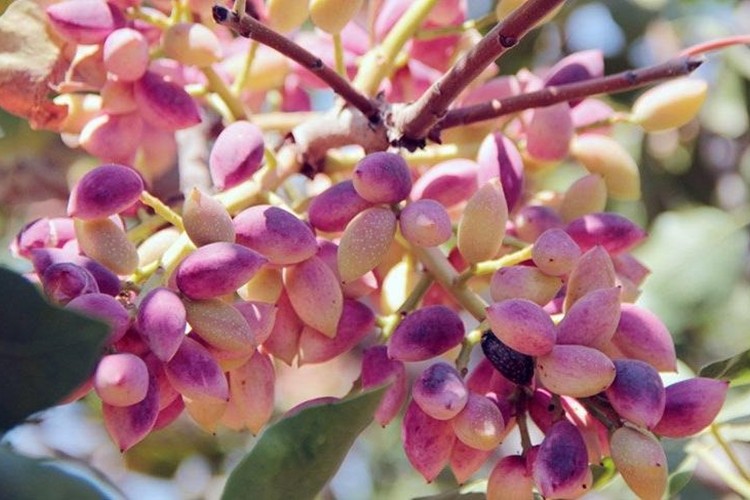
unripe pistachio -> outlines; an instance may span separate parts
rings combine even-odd
[[[40,276],[44,292],[48,299],[53,302],[64,305],[68,303],[79,296],[99,292],[99,287],[93,275],[87,270],[81,266],[70,262],[59,262],[47,266],[44,271]]]
[[[407,260],[403,260],[392,267],[384,277],[380,289],[380,303],[381,309],[384,314],[392,314],[398,310],[413,290],[420,278],[420,274],[412,263]]]
[[[576,52],[565,57],[557,62],[549,71],[545,76],[544,83],[546,87],[577,82],[593,78],[602,77],[604,74],[604,58],[601,50],[594,49]],[[581,101],[571,101],[572,106],[576,105]]]
[[[457,438],[469,446],[477,449],[489,451],[497,447],[500,443],[504,435],[505,423],[499,408],[490,398],[470,393],[464,408],[450,421]]]
[[[553,228],[547,230],[538,237],[532,248],[532,260],[539,269],[546,274],[554,276],[559,276],[567,274],[572,270],[581,255],[581,250],[572,238],[564,231],[558,228]]]
[[[337,257],[339,272],[341,279],[344,283],[349,282],[361,276],[375,268],[381,261],[388,251],[395,235],[397,220],[391,209],[380,207],[372,207],[363,211],[353,219],[347,226],[340,241]]]
[[[130,325],[131,321],[130,315],[123,305],[116,299],[109,295],[102,293],[87,293],[74,298],[67,304],[66,308],[72,309],[93,317],[108,324],[110,328],[107,343],[111,344],[121,339],[126,333]]]
[[[646,232],[624,216],[610,212],[603,212],[583,216],[570,222],[566,228],[566,232],[578,243],[582,250],[586,251],[596,246],[600,245],[610,253],[614,255],[628,251],[643,241],[646,236]]]
[[[318,248],[314,235],[310,227],[291,213],[283,209],[268,205],[257,205],[249,208],[236,215],[233,222],[236,234],[237,243],[257,251],[268,259],[270,263],[280,265],[288,265],[304,261],[314,255]]]
[[[99,362],[94,377],[94,389],[103,402],[115,406],[129,406],[140,402],[146,397],[149,383],[149,375],[146,363],[137,356],[127,353],[105,355]]]
[[[673,340],[667,328],[655,314],[639,306],[631,304],[622,304],[620,320],[612,340],[615,347],[626,357],[647,362],[659,371],[676,371],[676,354]]]
[[[362,356],[362,369],[361,376],[363,389],[375,387],[387,382],[390,384],[383,397],[375,413],[374,418],[381,426],[385,426],[400,412],[407,395],[407,389],[405,367],[402,361],[390,358],[387,353],[387,347],[383,345],[377,345],[365,349]]]
[[[616,375],[615,365],[605,354],[595,348],[577,345],[555,345],[548,354],[538,357],[536,361],[537,374],[541,383],[553,393],[575,397],[588,397],[603,391],[610,386]]]
[[[481,450],[468,446],[460,440],[455,439],[450,455],[449,464],[452,472],[458,484],[464,484],[476,472],[480,469],[492,453],[492,450]]]
[[[70,134],[79,134],[85,125],[102,111],[102,97],[97,94],[69,94],[61,94],[53,98],[54,104],[67,107],[67,114],[64,120],[60,126],[60,132]]]
[[[533,243],[541,234],[550,229],[563,227],[563,223],[556,211],[549,207],[540,205],[527,205],[520,208],[517,212],[515,219],[515,229],[519,238],[526,242]]]
[[[309,7],[310,18],[317,27],[330,34],[339,34],[343,29],[357,13],[363,4],[363,0],[310,0]]]
[[[171,131],[183,129],[200,123],[201,119],[197,104],[184,88],[176,83],[168,80],[153,71],[147,71],[142,77],[135,82],[134,95],[140,112],[144,119],[155,127]]]
[[[182,413],[185,408],[183,398],[178,395],[169,405],[159,410],[157,417],[152,429],[154,431],[162,429],[174,422]]]
[[[154,127],[150,124],[144,122],[144,127],[141,138],[140,146],[137,152],[133,165],[152,184],[165,175],[177,164],[177,143],[174,132]]]
[[[539,449],[533,462],[533,474],[534,480],[542,495],[549,498],[576,498],[591,488],[592,476],[588,464],[588,455],[584,440],[579,430],[572,424],[566,420],[559,420],[549,429]]]
[[[266,5],[268,22],[272,28],[281,33],[287,33],[296,29],[308,18],[308,4],[309,0],[268,0]]]
[[[209,157],[209,170],[213,183],[218,189],[223,190],[238,184],[249,178],[260,168],[264,158],[264,139],[261,130],[253,123],[243,120],[239,120],[229,125],[221,131],[212,148]]]
[[[318,256],[313,256],[304,261],[286,268],[284,274],[284,285],[294,310],[303,322],[327,336],[331,338],[335,337],[343,309],[343,296],[339,282],[333,271]]]
[[[121,275],[127,275],[134,272],[138,264],[138,255],[135,246],[128,238],[122,227],[111,219],[103,218],[104,219],[81,220],[77,219],[75,223],[76,235],[81,251],[115,273]]]
[[[114,406],[106,403],[102,404],[102,414],[105,427],[112,438],[122,452],[126,451],[143,439],[154,429],[159,411],[159,394],[158,386],[153,376],[150,376],[146,396],[138,403],[128,406]]]
[[[346,298],[343,303],[343,309],[334,338],[329,336],[309,326],[305,326],[300,334],[299,347],[299,365],[325,362],[351,350],[375,327],[375,316],[371,309],[365,304]]]
[[[479,185],[483,185],[492,178],[498,177],[502,186],[509,212],[515,208],[523,193],[523,160],[514,143],[504,135],[500,133],[495,133],[487,136],[481,143],[477,156],[477,161],[479,165],[478,178]]]
[[[86,173],[76,184],[72,190],[69,198],[67,210],[69,216],[86,220],[105,218],[125,210],[137,202],[144,188],[143,182],[139,174],[131,168],[115,164],[107,164],[98,167]]]
[[[193,421],[204,431],[210,433],[215,433],[216,429],[226,410],[228,402],[224,400],[209,398],[194,399],[186,396],[182,397],[185,409]]]
[[[193,300],[207,299],[231,293],[248,281],[267,261],[263,256],[239,244],[223,242],[218,242],[202,246],[187,256],[179,265],[175,272],[176,276],[176,284],[182,293]]]
[[[459,345],[464,338],[464,328],[463,323],[457,314],[447,307],[439,305],[424,307],[413,312],[406,316],[395,330],[389,340],[388,353],[390,357],[404,361],[422,361],[436,357]]]
[[[406,456],[414,468],[429,482],[433,481],[444,467],[448,464],[451,452],[455,439],[453,428],[449,420],[438,420],[431,417],[421,410],[417,403],[412,401],[408,406],[402,422],[402,439]]]
[[[239,311],[229,304],[219,299],[209,299],[184,301],[187,317],[187,321],[198,336],[212,346],[223,350],[249,353],[256,347],[254,337],[247,322]]]
[[[542,306],[546,304],[555,297],[562,286],[562,280],[556,276],[550,276],[544,273],[536,267],[520,265],[499,268],[493,275],[490,282],[490,294],[494,302],[500,302],[507,299],[516,298],[528,299]]]
[[[333,185],[314,198],[309,206],[308,213],[310,224],[317,229],[330,232],[343,231],[351,220],[362,211],[372,206],[372,204],[360,196],[354,188],[353,181],[346,180]]]
[[[231,402],[239,409],[245,424],[253,434],[257,435],[273,414],[274,405],[275,373],[272,361],[268,356],[257,351],[245,364],[238,368],[228,372]]]
[[[114,31],[107,36],[103,46],[103,59],[104,65],[108,72],[116,76],[119,81],[131,82],[140,78],[148,68],[149,58],[149,51],[148,42],[142,33],[132,28],[122,28]]]
[[[139,306],[136,319],[138,330],[150,349],[159,360],[167,362],[174,356],[185,337],[187,314],[185,307],[179,297],[173,292],[166,288],[160,287],[152,290],[144,297]]]
[[[43,276],[49,266],[59,263],[71,263],[83,268],[91,274],[95,280],[99,292],[114,296],[120,293],[121,286],[119,278],[111,271],[98,262],[90,258],[69,251],[65,249],[51,248],[41,248],[31,250],[31,259],[35,272],[44,280]]]
[[[462,256],[471,264],[494,258],[502,246],[502,241],[505,234],[505,227],[508,217],[508,207],[498,178],[490,180],[475,193],[471,197],[465,206],[457,231],[457,245]]]
[[[621,427],[612,434],[610,440],[611,456],[618,471],[632,491],[640,498],[644,500],[658,500],[663,497],[667,487],[668,471],[666,455],[660,443],[651,435],[630,427]]]
[[[412,187],[410,170],[406,162],[399,154],[387,152],[376,152],[368,155],[358,162],[353,172],[353,185],[358,194],[371,203],[395,204],[407,198]]]
[[[122,14],[117,8],[102,0],[68,0],[53,4],[46,8],[46,13],[53,28],[64,38],[69,41],[80,44],[98,44],[103,42],[112,31],[124,25],[124,19]]]
[[[525,299],[509,299],[491,305],[487,309],[487,318],[494,334],[506,345],[516,351],[531,356],[539,356],[549,353],[555,344],[556,336],[554,324],[548,314],[537,304]]]
[[[695,117],[706,98],[708,86],[705,81],[688,78],[681,78],[666,82],[648,90],[636,99],[631,112],[631,119],[640,125],[648,132],[654,132],[679,127],[687,123]]]
[[[565,222],[569,222],[585,215],[592,213],[602,212],[606,208],[607,194],[607,185],[603,176],[599,174],[589,174],[578,179],[568,188],[564,195],[560,210],[560,214]]]
[[[639,360],[623,359],[625,360],[615,360],[616,374],[614,381],[607,389],[605,393],[611,405],[621,417],[641,427],[653,428],[662,417],[665,407],[665,391],[663,383],[656,369],[647,363]]]
[[[541,108],[533,109],[529,124],[526,131],[527,143],[527,152],[534,159],[547,162],[563,160],[568,154],[570,143],[574,134],[573,124],[569,105],[564,102]]]
[[[721,409],[725,399],[729,385],[728,381],[711,379],[703,377],[696,377],[672,384],[665,389],[666,395],[666,402],[663,416],[652,430],[659,435],[672,438],[683,438],[697,433],[711,424]]]
[[[162,42],[165,55],[185,65],[201,67],[209,66],[221,59],[221,46],[216,34],[203,24],[182,22],[172,25],[165,31]]]
[[[610,340],[615,333],[620,317],[620,287],[611,287],[592,291],[582,297],[568,310],[557,328],[557,344],[575,344],[591,346],[597,346]]]
[[[487,488],[487,500],[530,500],[534,499],[533,490],[534,481],[530,471],[528,470],[525,458],[519,455],[508,455],[499,460],[492,470],[488,479]]]
[[[134,97],[133,83],[116,79],[109,78],[100,90],[100,95],[102,99],[102,110],[106,113],[112,115],[131,113],[137,112],[137,104]],[[139,134],[130,134],[136,137],[143,138],[143,132]],[[137,114],[134,116],[141,118]]]
[[[103,161],[132,164],[135,155],[142,136],[143,122],[139,113],[130,113],[118,114],[104,113],[89,121],[82,129],[79,137],[80,145],[85,151]]]
[[[596,246],[583,254],[570,274],[567,281],[566,293],[564,305],[566,311],[582,297],[594,290],[605,288],[611,288],[615,286],[615,275],[613,263],[607,251],[602,246]]]
[[[534,363],[532,357],[514,350],[507,346],[492,333],[492,331],[487,331],[482,335],[481,342],[482,350],[485,356],[495,368],[507,379],[515,384],[526,385],[530,384],[534,374]]]
[[[271,334],[275,321],[278,309],[276,305],[272,303],[247,301],[242,300],[233,302],[233,307],[239,311],[247,322],[253,335],[255,345],[259,345],[265,342]]]
[[[75,236],[74,224],[72,218],[64,217],[50,218],[44,217],[35,220],[29,223],[20,230],[10,244],[9,249],[14,256],[27,258],[31,258],[31,251],[35,249],[50,247],[51,248],[61,248],[69,241],[73,240]]]
[[[571,154],[576,159],[591,173],[601,175],[605,183],[609,196],[614,199],[621,200],[638,200],[641,194],[640,185],[640,176],[637,164],[627,151],[614,139],[600,134],[584,134],[577,137],[573,142],[571,148]]]
[[[217,363],[206,348],[190,337],[186,337],[177,352],[169,362],[165,364],[165,372],[172,386],[181,394],[192,399],[198,399],[229,400],[229,389],[226,377]]]
[[[401,212],[399,216],[399,223],[401,232],[406,240],[415,245],[425,247],[437,246],[449,240],[452,235],[452,230],[450,218],[444,207],[439,203],[433,200],[423,199],[408,204]]]
[[[272,331],[267,340],[262,344],[265,351],[271,354],[276,358],[282,360],[289,366],[298,354],[301,331],[304,327],[304,323],[296,314],[286,293],[285,292],[280,295],[277,303],[278,309]]]
[[[456,416],[464,407],[469,398],[469,394],[463,380],[457,370],[450,364],[443,362],[438,362],[425,369],[413,384],[412,391],[412,396],[421,409],[433,418],[440,420],[449,420]]]
[[[275,304],[283,291],[283,281],[281,269],[268,266],[264,266],[244,285],[238,289],[238,293],[243,300],[252,301],[257,301]]]
[[[447,209],[466,201],[478,188],[477,174],[479,170],[479,165],[473,161],[462,159],[455,159],[439,163],[428,170],[414,183],[411,195],[411,200],[432,199],[439,202]]]
[[[224,206],[214,198],[202,192],[197,186],[188,195],[183,206],[182,217],[185,230],[193,243],[197,246],[218,242],[224,242],[235,243],[235,232],[231,217]]]

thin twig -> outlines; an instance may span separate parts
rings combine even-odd
[[[413,150],[424,145],[425,137],[428,132],[445,114],[448,107],[469,84],[479,76],[481,72],[509,49],[513,47],[551,11],[566,0],[529,0],[516,10],[502,22],[497,24],[481,41],[456,62],[452,68],[429,88],[416,102],[401,109],[395,117],[395,124],[401,135],[400,140],[403,146]]]
[[[247,14],[239,16],[227,7],[215,5],[212,10],[214,19],[218,24],[226,26],[236,32],[242,37],[249,38],[265,45],[275,50],[301,65],[326,83],[330,88],[347,102],[360,111],[371,121],[379,121],[379,109],[376,103],[358,91],[345,79],[333,69],[324,64],[322,60],[291,40],[271,29]]]
[[[573,83],[547,87],[537,91],[452,110],[433,128],[429,135],[438,134],[441,130],[487,120],[529,109],[542,107],[579,98],[601,94],[611,94],[631,90],[655,82],[689,74],[702,64],[702,59],[688,56],[673,59],[657,65],[622,72],[598,78],[594,78]]]

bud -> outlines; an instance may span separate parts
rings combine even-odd
[[[138,104],[138,108],[144,119],[157,128],[173,131],[187,128],[200,123],[201,119],[197,104],[189,94],[178,84],[168,80],[157,73],[148,70],[142,77],[135,82],[134,91],[134,96]]]
[[[408,406],[402,422],[402,439],[406,455],[410,463],[428,482],[432,482],[449,462],[451,452],[455,439],[453,428],[449,420],[440,420],[434,419],[422,411],[413,400]]]
[[[116,76],[118,81],[131,82],[140,78],[148,68],[149,58],[149,49],[148,42],[142,33],[132,28],[121,28],[110,33],[104,42],[102,55],[105,68],[111,74]]]
[[[375,316],[371,309],[365,304],[349,299],[344,299],[341,317],[335,335],[331,337],[309,326],[304,327],[300,335],[299,346],[299,365],[314,363],[321,363],[332,359],[350,350],[358,344],[368,333],[372,332],[375,326]]]
[[[203,24],[182,22],[170,26],[163,35],[162,44],[165,55],[185,65],[200,67],[205,67],[215,63],[221,58],[221,46],[216,34]]]
[[[516,384],[523,385],[527,385],[531,383],[534,372],[534,362],[532,357],[514,350],[506,345],[494,335],[492,331],[487,331],[482,335],[481,342],[482,350],[485,356],[495,368],[499,372],[507,379]]]
[[[592,482],[592,475],[588,465],[588,456],[586,446],[580,431],[567,420],[559,420],[549,429],[539,449],[533,462],[533,478],[542,495],[551,498],[575,498],[581,495],[591,488]]]
[[[249,353],[256,347],[253,335],[248,324],[240,312],[231,305],[219,299],[209,299],[196,301],[189,300],[184,302],[188,322],[196,334],[212,346],[223,350]]]
[[[421,409],[431,417],[440,420],[449,420],[456,416],[464,407],[469,398],[469,394],[463,380],[458,372],[453,366],[443,362],[438,362],[425,369],[414,383],[412,390],[412,396]]]
[[[81,220],[75,220],[76,235],[81,251],[115,273],[121,275],[127,275],[132,273],[136,270],[138,263],[138,255],[135,246],[128,238],[121,226],[108,218],[103,219]]]
[[[264,142],[262,131],[254,124],[244,120],[240,120],[229,125],[221,131],[214,144],[209,155],[209,170],[213,183],[218,189],[223,190],[238,184],[250,178],[261,166],[264,156]]]
[[[538,305],[526,299],[509,299],[501,302],[494,303],[486,309],[488,321],[493,332],[502,342],[515,351],[531,356],[539,356],[549,353],[556,341],[555,326],[548,314]]]
[[[539,357],[536,362],[537,372],[540,382],[553,393],[575,397],[588,397],[603,391],[611,384],[615,377],[616,372],[614,363],[601,351],[589,347],[577,345],[555,345],[550,353]]]
[[[152,290],[144,297],[139,306],[136,320],[139,332],[151,350],[158,359],[167,363],[174,355],[185,337],[187,313],[181,300],[176,294],[167,288],[160,287]]]
[[[501,458],[492,470],[488,479],[487,488],[487,500],[534,500],[533,489],[534,481],[527,467],[526,460],[524,457],[517,455],[511,455]]]
[[[479,185],[483,185],[491,179],[498,177],[502,186],[509,212],[515,208],[523,193],[523,160],[514,143],[504,135],[500,133],[495,133],[487,136],[481,143],[477,156],[477,161],[479,165],[478,178]]]
[[[121,339],[125,334],[130,325],[130,315],[123,305],[116,299],[109,295],[101,293],[87,293],[89,294],[80,295],[72,300],[67,304],[66,308],[75,310],[107,323],[110,327],[110,332],[107,340],[107,344],[111,344]]]
[[[380,204],[394,204],[406,199],[412,187],[411,176],[407,163],[400,155],[388,152],[376,152],[368,155],[358,162],[353,172],[353,185],[358,194],[371,203]]]
[[[582,177],[573,182],[565,193],[560,208],[560,214],[565,222],[569,222],[585,215],[604,211],[606,206],[608,188],[603,176],[599,174],[590,174]]]
[[[553,299],[562,287],[562,280],[556,276],[549,276],[536,267],[521,265],[500,268],[493,274],[490,284],[490,296],[494,302],[500,302],[512,298],[527,299],[541,306],[545,305]]]
[[[426,306],[411,313],[404,318],[393,333],[389,341],[388,353],[390,357],[404,361],[422,361],[436,357],[459,345],[464,337],[464,328],[463,323],[457,314],[446,306],[436,305],[434,306]]]
[[[104,42],[107,36],[114,30],[124,25],[125,21],[120,11],[108,3],[102,0],[68,0],[48,6],[46,10],[50,23],[57,33],[67,40],[79,44],[98,44]]]
[[[631,304],[622,304],[620,320],[612,340],[615,347],[626,357],[647,362],[659,371],[676,371],[676,355],[673,340],[668,330],[658,317],[651,312],[639,306]]]
[[[318,230],[330,232],[343,231],[352,219],[359,213],[372,206],[372,204],[360,196],[355,189],[352,180],[346,180],[335,184],[313,198],[308,210],[308,214],[311,225]]]
[[[390,384],[383,397],[374,415],[375,420],[384,427],[398,414],[407,396],[407,389],[405,367],[402,361],[389,358],[387,352],[387,347],[383,345],[377,345],[364,350],[362,357],[362,368],[361,377],[363,389],[376,387],[387,382]]]
[[[439,163],[428,170],[414,183],[411,195],[411,200],[432,199],[449,209],[469,199],[478,188],[477,174],[480,166],[475,162],[464,159],[455,159]]]
[[[617,413],[623,418],[641,427],[653,428],[662,417],[665,407],[665,391],[663,383],[657,371],[650,365],[642,361],[626,359],[627,360],[615,360],[616,374],[614,381],[605,391],[608,400]]]
[[[612,260],[606,250],[600,246],[596,246],[583,254],[570,274],[567,281],[565,301],[564,306],[565,310],[569,309],[582,297],[594,290],[610,288],[615,287],[615,273]]]
[[[93,381],[95,390],[102,401],[110,405],[123,407],[133,405],[142,401],[146,396],[149,384],[149,374],[146,364],[137,356],[127,353],[104,355],[97,366]]]
[[[452,230],[450,218],[444,207],[436,201],[428,199],[414,201],[406,205],[399,215],[400,230],[406,240],[413,245],[424,247],[437,246],[449,240],[452,235]]]
[[[381,207],[373,207],[363,211],[348,224],[341,238],[337,256],[338,266],[341,280],[346,283],[358,278],[376,267],[384,257],[390,248],[396,229],[396,217],[390,209]]]
[[[489,398],[472,393],[470,393],[464,408],[450,421],[457,438],[465,444],[474,448],[487,451],[494,449],[500,444],[504,435],[505,423],[501,412],[497,405]]]
[[[331,338],[335,337],[343,309],[343,298],[341,287],[335,274],[320,258],[313,256],[306,260],[285,269],[284,276],[285,288],[294,310],[303,322],[327,336]]]
[[[687,78],[681,78],[663,83],[648,90],[638,97],[632,107],[631,120],[640,125],[648,132],[654,132],[679,127],[691,121],[697,114],[706,97],[708,87],[705,81]]]
[[[651,435],[629,427],[621,427],[612,434],[610,440],[611,456],[618,471],[632,491],[640,498],[644,500],[660,500],[664,495],[667,489],[668,473],[667,459],[661,444]]]
[[[540,235],[534,243],[532,250],[532,259],[534,263],[540,270],[546,274],[554,276],[561,276],[569,273],[573,268],[581,255],[581,250],[569,235],[561,229],[557,228],[553,228],[547,230]]]
[[[466,261],[471,264],[494,258],[500,250],[505,232],[505,227],[508,217],[508,210],[503,191],[498,179],[492,179],[471,196],[464,209],[457,231],[457,247]]]
[[[609,341],[613,337],[620,318],[620,287],[614,287],[595,290],[585,295],[569,308],[557,328],[557,344],[577,344],[591,346],[596,346]]]
[[[235,243],[235,232],[231,217],[224,206],[214,198],[204,193],[198,188],[194,188],[187,197],[183,206],[182,217],[185,230],[193,243],[198,247],[217,242]]]
[[[137,202],[144,188],[143,182],[139,174],[131,168],[115,164],[108,164],[97,167],[85,174],[72,189],[68,203],[67,211],[69,216],[87,220],[105,218],[123,211],[127,209]]]
[[[614,139],[600,134],[589,133],[578,136],[574,141],[571,148],[571,154],[577,160],[592,174],[600,174],[603,179],[610,197],[619,200],[639,200],[641,195],[640,184],[640,176],[637,164],[627,151]]]
[[[187,256],[179,265],[175,272],[177,288],[188,297],[195,300],[206,299],[232,293],[243,284],[250,280],[259,268],[267,262],[263,256],[239,244],[218,242],[202,246]]]
[[[175,355],[165,366],[165,371],[171,385],[181,394],[189,398],[198,400],[202,399],[229,400],[229,391],[227,380],[218,364],[207,350],[194,339],[186,337]]]
[[[138,403],[128,406],[114,406],[106,403],[102,404],[102,414],[105,426],[112,439],[118,446],[121,452],[126,451],[142,440],[154,429],[159,411],[159,393],[155,378],[149,377],[148,389],[145,397]]]
[[[670,438],[683,438],[697,433],[711,424],[718,414],[724,402],[729,385],[728,381],[711,379],[703,377],[696,377],[669,385],[666,389],[666,402],[663,416],[652,430],[656,434]]]
[[[342,30],[357,13],[362,6],[364,0],[310,0],[309,7],[309,14],[312,21],[318,28],[330,34],[339,34]]]
[[[271,264],[282,265],[294,264],[305,260],[316,254],[318,246],[311,228],[291,213],[280,208],[268,205],[256,205],[245,210],[236,215],[233,222],[236,234],[236,242],[257,251],[268,259]]]
[[[245,364],[238,368],[229,372],[229,381],[231,402],[239,409],[245,424],[253,435],[257,435],[273,414],[274,405],[275,373],[273,364],[269,356],[256,352]]]
[[[570,222],[566,228],[566,232],[576,241],[584,252],[600,244],[608,252],[614,255],[628,251],[643,241],[646,236],[646,232],[624,216],[609,212],[602,212],[583,216]]]

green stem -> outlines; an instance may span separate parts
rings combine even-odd
[[[344,50],[341,36],[340,32],[333,35],[335,66],[336,71],[344,78],[347,78],[344,57]]]
[[[154,209],[155,212],[165,220],[182,231],[184,230],[182,219],[178,214],[156,197],[144,190],[140,196],[140,200],[145,204]]]
[[[219,95],[229,109],[234,120],[241,120],[247,117],[244,107],[235,94],[233,94],[224,81],[215,71],[212,67],[206,66],[201,69],[207,79],[210,90]]]
[[[527,396],[523,389],[519,387],[517,390],[516,413],[516,422],[518,426],[522,449],[524,454],[533,447],[532,441],[531,441],[526,418],[527,418]]]
[[[415,38],[421,40],[429,40],[442,37],[454,35],[459,35],[471,29],[481,30],[492,25],[496,22],[496,17],[493,11],[480,18],[468,20],[459,25],[441,27],[439,28],[420,30],[415,33]]]
[[[438,0],[415,0],[388,34],[380,45],[371,50],[364,56],[358,72],[354,80],[354,86],[367,95],[371,96],[376,94],[382,81],[390,75],[393,71],[396,58],[405,45],[421,25],[436,4]]]
[[[517,251],[494,260],[482,262],[476,265],[476,270],[475,275],[477,276],[491,274],[503,267],[506,267],[518,264],[531,258],[532,245],[529,245]]]
[[[142,242],[158,230],[164,226],[164,218],[157,214],[149,216],[127,231],[128,239],[132,242],[137,245]]]
[[[461,348],[455,362],[456,368],[463,377],[468,373],[468,366],[473,348],[481,341],[482,333],[482,329],[477,328],[473,330],[463,339]]]
[[[710,427],[711,433],[722,448],[729,459],[745,481],[750,482],[750,475],[732,449],[728,442],[723,437],[720,432],[719,424],[714,423]]]
[[[250,73],[251,68],[259,47],[259,43],[253,40],[250,40],[249,46],[241,69],[239,74],[233,83],[232,90],[233,95],[238,96],[246,86]]]
[[[157,11],[153,11],[146,12],[137,7],[128,8],[127,14],[129,18],[143,21],[156,27],[163,31],[169,28],[171,24],[170,23],[169,18]]]

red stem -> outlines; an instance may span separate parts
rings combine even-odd
[[[688,74],[702,64],[702,60],[691,56],[684,56],[656,65],[572,83],[547,87],[537,91],[452,110],[430,131],[430,137],[438,137],[441,130],[491,119],[529,109],[548,106],[557,103],[599,94],[611,94],[634,89],[655,82]]]
[[[228,27],[243,37],[252,39],[275,50],[306,68],[327,84],[336,93],[351,105],[360,111],[373,123],[379,122],[381,112],[375,102],[357,90],[344,78],[331,68],[323,63],[321,59],[294,42],[269,28],[249,15],[245,14],[239,16],[229,8],[215,4],[212,11],[214,19],[217,23]]]

